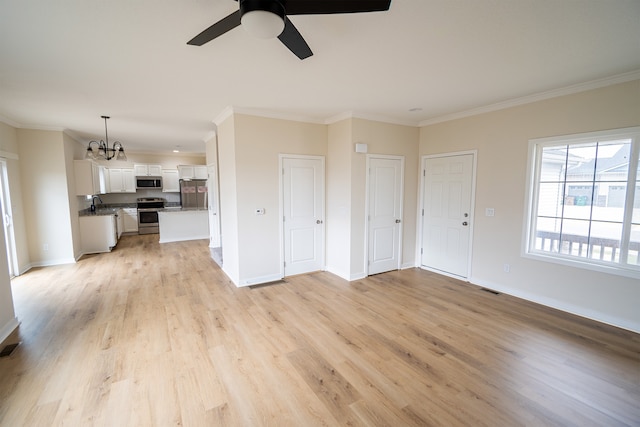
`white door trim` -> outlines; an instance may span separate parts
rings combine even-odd
[[[4,198],[1,202],[3,206],[3,209],[7,217],[3,218],[1,222],[5,227],[5,232],[4,232],[6,244],[8,266],[10,275],[15,276],[20,275],[20,272],[18,262],[16,242],[10,191],[8,175],[8,168],[6,159],[0,157],[0,172],[2,175],[0,182],[3,187],[0,191],[0,195]],[[6,224],[6,220],[11,223]]]
[[[417,225],[416,229],[418,234],[416,241],[416,252],[415,256],[416,262],[415,266],[417,267],[460,279],[460,276],[452,275],[446,273],[438,270],[432,270],[427,267],[421,265],[422,258],[421,249],[423,246],[423,216],[422,211],[424,204],[424,187],[426,163],[428,159],[466,155],[472,155],[472,161],[473,167],[471,189],[470,212],[469,249],[467,268],[467,275],[462,278],[467,279],[471,277],[471,273],[473,254],[473,241],[475,217],[475,201],[476,187],[477,165],[477,158],[478,150],[469,150],[465,151],[453,152],[421,156],[420,170],[419,201],[417,215]]]
[[[280,252],[279,273],[281,278],[285,277],[285,265],[284,225],[283,221],[284,215],[284,182],[283,178],[284,174],[284,159],[297,159],[320,160],[324,178],[322,182],[322,192],[324,200],[322,216],[321,220],[325,223],[324,230],[322,237],[322,250],[321,257],[322,269],[326,271],[326,208],[327,204],[326,199],[326,177],[325,156],[290,154],[278,154],[279,163],[278,167],[279,179],[279,233],[280,239],[279,246]]]
[[[400,216],[401,221],[398,233],[399,233],[398,254],[397,253],[398,264],[397,269],[401,269],[402,261],[402,255],[404,215],[403,211],[404,199],[404,184],[405,162],[405,157],[396,155],[366,154],[366,175],[365,198],[365,213],[364,220],[366,225],[365,228],[364,240],[365,268],[365,276],[369,276],[369,216],[370,212],[369,208],[370,174],[370,159],[381,159],[398,160],[400,161],[401,173]]]

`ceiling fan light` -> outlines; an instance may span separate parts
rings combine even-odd
[[[285,24],[283,18],[272,12],[261,10],[253,10],[243,14],[241,20],[242,27],[250,34],[255,37],[265,39],[274,38],[280,35],[284,29]]]

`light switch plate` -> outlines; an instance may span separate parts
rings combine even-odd
[[[494,208],[486,208],[485,211],[485,215],[488,217],[493,217],[495,215],[495,211]]]

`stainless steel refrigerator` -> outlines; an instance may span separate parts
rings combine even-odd
[[[193,180],[180,180],[180,188],[181,204],[182,208],[208,209],[208,193],[207,180],[201,180],[195,179]]]

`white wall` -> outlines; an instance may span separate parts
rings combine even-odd
[[[351,153],[354,149],[352,142],[352,121],[348,119],[328,125],[328,152],[326,164],[327,171],[326,176],[327,201],[326,205],[327,213],[326,217],[327,243],[327,270],[349,281],[351,274],[350,256],[351,252]]]
[[[478,163],[471,282],[632,330],[640,331],[640,287],[638,280],[533,260],[521,256],[526,186],[527,152],[529,139],[634,126],[640,125],[640,80],[603,88],[424,127],[420,129],[420,154],[424,155],[478,149]],[[483,214],[486,208],[495,208],[495,216],[486,218]],[[509,274],[502,271],[505,262],[511,265]]]

